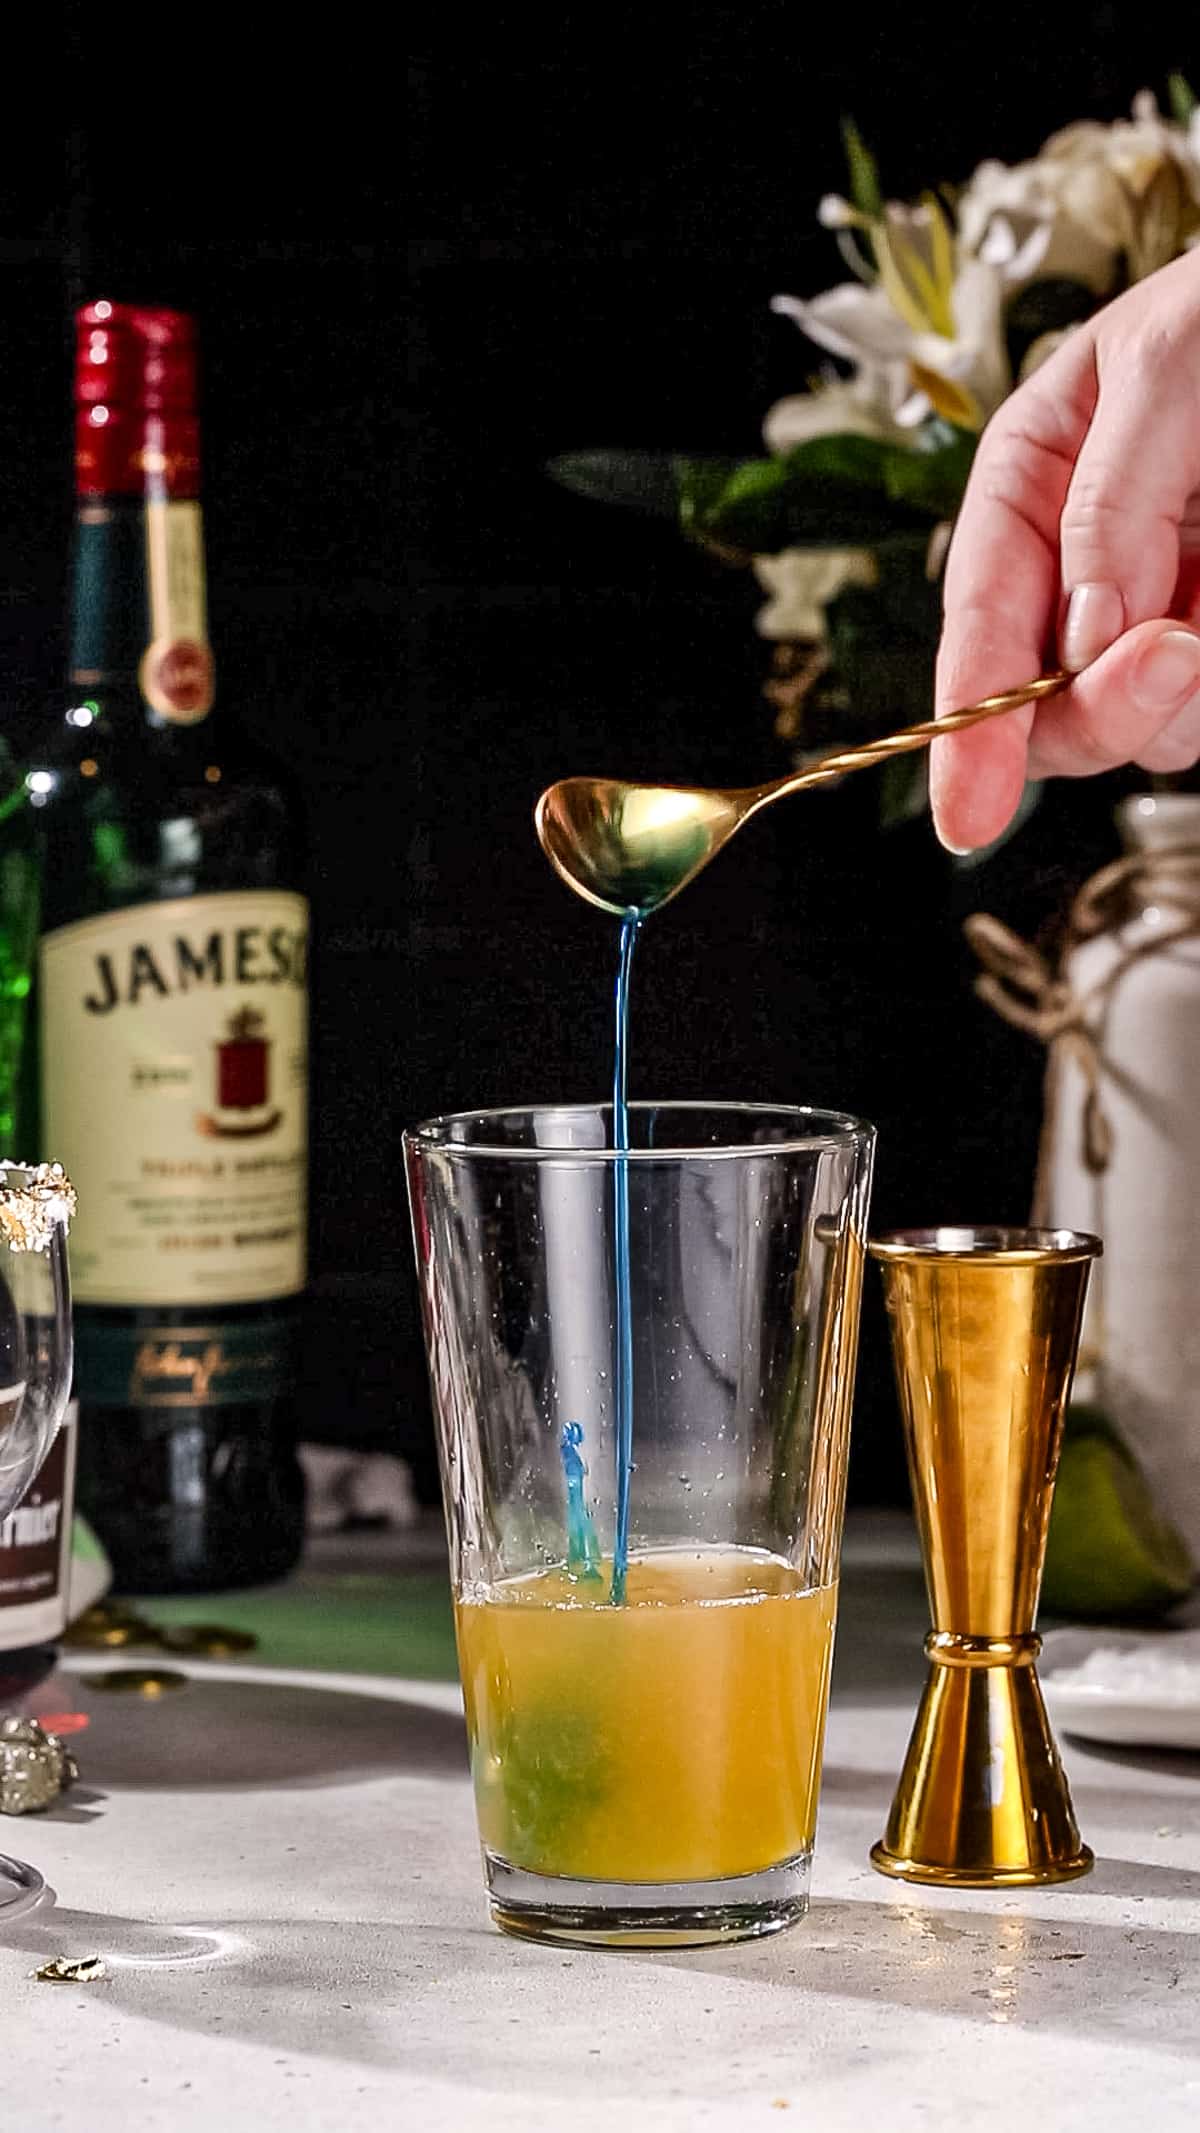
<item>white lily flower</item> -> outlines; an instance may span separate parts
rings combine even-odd
[[[913,337],[912,327],[898,315],[880,283],[869,285],[852,282],[841,284],[809,300],[777,295],[772,301],[772,311],[792,319],[812,341],[839,359],[904,369]]]
[[[948,340],[945,336],[926,332],[914,337],[908,365],[915,390],[897,416],[902,425],[917,425],[933,412],[963,428],[980,430],[1010,392],[1013,382],[1004,334],[1003,311],[1006,289],[1003,271],[983,261],[966,259],[960,263],[952,291],[953,336]]]
[[[963,427],[979,429],[1011,389],[1012,382],[1002,330],[1003,272],[983,262],[969,259],[945,272],[924,307],[925,288],[902,254],[890,276],[870,286],[843,284],[809,301],[788,297],[775,297],[772,309],[793,319],[809,337],[832,353],[859,366],[886,394],[894,425],[909,430],[933,412]]]
[[[874,557],[865,549],[813,550],[794,548],[754,559],[754,573],[770,597],[756,616],[756,628],[761,636],[776,641],[823,642],[828,634],[824,609],[838,594],[852,584],[872,588],[878,583],[878,569]]]
[[[1080,188],[1068,165],[1034,160],[1011,167],[990,159],[979,166],[958,201],[958,229],[961,252],[1000,267],[1009,291],[1015,291],[1034,279],[1070,278],[1083,283],[1099,297],[1112,290],[1118,270],[1120,248],[1106,229],[1076,217]]]
[[[963,250],[986,259],[999,259],[1006,246],[1021,248],[1041,229],[1043,250],[1029,273],[1008,267],[1011,287],[1033,278],[1069,278],[1082,282],[1100,298],[1110,293],[1124,271],[1137,279],[1176,256],[1200,234],[1200,126],[1195,115],[1188,130],[1161,116],[1153,96],[1145,91],[1134,101],[1133,118],[1107,125],[1087,120],[1053,134],[1035,159],[1010,167],[991,160],[980,166],[959,200],[959,240]]]
[[[764,440],[771,453],[780,454],[820,436],[851,433],[887,441],[904,441],[904,435],[894,417],[893,409],[901,379],[894,388],[877,367],[863,364],[852,379],[833,378],[817,383],[811,390],[783,398],[769,409],[763,428]]]

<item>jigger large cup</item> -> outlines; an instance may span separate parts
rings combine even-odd
[[[881,1262],[913,1492],[934,1627],[925,1644],[931,1667],[884,1838],[870,1854],[878,1870],[904,1880],[952,1886],[1021,1886],[1074,1877],[1089,1870],[1093,1855],[1082,1842],[1035,1670],[1040,1644],[1035,1622],[1053,1490],[1090,1266],[1102,1246],[1091,1236],[1064,1230],[949,1228],[891,1233],[871,1242],[870,1252]]]

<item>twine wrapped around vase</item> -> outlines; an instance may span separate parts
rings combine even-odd
[[[974,992],[1011,1025],[1037,1038],[1048,1047],[1046,1086],[1031,1217],[1036,1225],[1048,1219],[1051,1160],[1056,1136],[1063,1066],[1070,1057],[1082,1072],[1085,1094],[1081,1117],[1082,1156],[1086,1169],[1099,1179],[1112,1159],[1113,1137],[1102,1096],[1103,1053],[1098,1032],[1102,1009],[1133,965],[1200,934],[1200,846],[1184,844],[1135,853],[1111,863],[1092,876],[1075,895],[1053,960],[990,914],[976,913],[965,922],[964,933],[984,969],[975,981]],[[1121,953],[1099,982],[1077,993],[1069,975],[1072,954],[1081,943],[1116,927],[1129,917],[1131,904],[1156,905],[1165,917],[1160,930]]]

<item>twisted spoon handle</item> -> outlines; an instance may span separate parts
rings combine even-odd
[[[1068,672],[1057,671],[937,718],[909,726],[894,734],[820,758],[787,777],[762,786],[755,804],[785,795],[928,745],[932,740],[1018,708],[1025,703],[1043,700],[1062,691],[1073,678]]]

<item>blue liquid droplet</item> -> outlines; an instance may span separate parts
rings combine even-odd
[[[586,1580],[599,1579],[600,1550],[593,1521],[586,1504],[584,1490],[587,1469],[581,1453],[584,1433],[581,1423],[573,1421],[565,1425],[561,1433],[560,1449],[567,1494],[567,1568],[572,1575]]]

